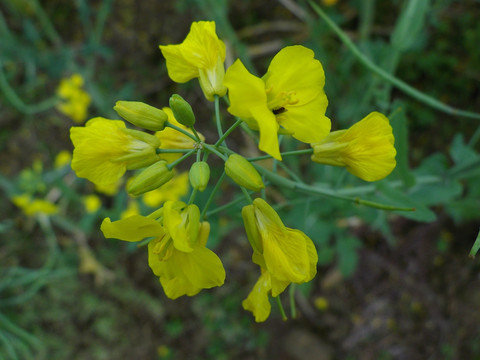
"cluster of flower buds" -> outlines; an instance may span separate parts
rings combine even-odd
[[[317,253],[313,241],[302,231],[286,227],[274,209],[266,201],[264,176],[276,184],[286,184],[295,189],[295,179],[288,179],[255,163],[259,158],[270,158],[280,162],[284,156],[308,154],[314,162],[343,167],[365,181],[376,181],[388,175],[395,166],[394,138],[387,117],[375,111],[349,129],[331,132],[331,121],[325,115],[328,102],[324,90],[325,77],[323,68],[310,49],[298,45],[284,48],[274,57],[265,75],[260,78],[250,73],[239,59],[224,71],[225,45],[216,35],[214,22],[197,22],[192,24],[190,32],[182,44],[161,46],[170,78],[181,83],[197,78],[207,100],[215,102],[215,115],[219,137],[215,143],[210,143],[194,128],[197,121],[192,107],[178,94],[170,96],[169,106],[161,109],[139,102],[118,101],[114,108],[120,117],[135,126],[154,133],[127,128],[124,121],[95,118],[87,122],[85,127],[72,127],[71,136],[74,147],[72,167],[78,175],[102,186],[113,187],[128,170],[140,170],[127,185],[127,190],[133,197],[145,194],[173,183],[175,167],[188,157],[196,155],[196,160],[190,168],[188,176],[192,190],[187,204],[179,199],[166,201],[147,217],[136,213],[113,222],[107,217],[100,227],[105,237],[134,242],[148,242],[148,262],[168,297],[174,299],[183,295],[193,296],[201,290],[223,285],[225,278],[225,271],[220,258],[206,247],[210,226],[205,215],[226,176],[242,190],[246,203],[241,212],[248,240],[253,250],[252,261],[259,266],[260,277],[242,306],[253,313],[256,321],[264,321],[271,314],[269,296],[277,297],[291,284],[300,284],[310,281],[316,275]],[[246,158],[228,147],[224,140],[241,125],[259,133],[258,148],[269,155],[252,158]],[[292,152],[281,152],[278,134],[287,134],[312,147]],[[224,160],[224,174],[210,188],[211,176],[208,159],[211,154]],[[224,133],[219,108],[221,96],[229,104],[228,111],[236,120]],[[196,194],[207,190],[211,191],[203,210],[195,204]]]

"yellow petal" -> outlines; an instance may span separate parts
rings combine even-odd
[[[200,245],[195,245],[193,251],[189,253],[176,250],[173,253],[168,259],[164,261],[161,267],[160,280],[166,294],[170,299],[175,299],[183,295],[194,296],[201,290],[223,285],[225,278],[225,271],[221,262],[217,255],[210,250]]]
[[[276,116],[276,119],[280,125],[289,131],[294,138],[305,143],[317,142],[324,138],[329,134],[331,127],[331,120],[324,115],[328,102],[325,94],[320,94],[310,102],[301,106],[299,105],[294,105],[288,106],[288,110]]]
[[[251,108],[252,116],[256,121],[258,125],[260,134],[259,149],[267,153],[276,159],[281,161],[282,159],[279,149],[278,136],[278,124],[276,120],[275,116],[267,107],[261,106]]]
[[[198,77],[198,68],[187,61],[181,51],[180,46],[182,45],[168,45],[164,46],[159,46],[161,51],[166,60],[166,64],[169,77],[175,82],[180,83],[184,83],[194,78]]]
[[[395,157],[396,153],[394,146],[394,138],[389,121],[383,114],[377,112],[373,112],[347,130],[333,132],[319,142],[312,144],[314,151],[312,158],[313,161],[337,166],[345,166],[348,171],[362,179],[368,181],[377,181],[389,175],[396,165]]]
[[[133,215],[133,216],[117,221],[111,222],[110,218],[105,218],[102,223],[100,228],[106,238],[112,238],[132,242],[137,242],[145,238],[155,236],[161,236],[164,232],[161,225],[153,219],[138,215]]]
[[[231,105],[229,106],[228,110],[232,115],[244,118],[252,118],[251,108],[264,107],[268,110],[267,105],[267,100],[264,82],[259,78],[251,74],[245,67],[241,61],[238,59],[227,69],[224,80],[224,85],[229,89],[229,97]]]
[[[244,309],[253,313],[256,322],[262,322],[266,320],[269,316],[271,311],[271,306],[269,301],[268,294],[271,289],[270,275],[267,271],[263,271],[253,288],[246,299],[241,303]]]

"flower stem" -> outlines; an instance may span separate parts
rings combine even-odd
[[[191,129],[193,133],[196,138],[197,143],[198,142],[201,142],[201,140],[197,132],[193,126],[189,128]]]
[[[283,322],[284,321],[288,320],[284,309],[279,296],[278,295],[275,299],[277,303],[279,309],[282,317]]]
[[[187,131],[167,121],[165,124],[165,126],[167,126],[180,132],[186,136],[190,138],[196,142],[198,141],[196,137],[194,135]]]
[[[165,149],[157,148],[156,151],[157,154],[168,153],[186,153],[191,151],[193,149]]]
[[[168,170],[171,170],[177,165],[193,154],[196,150],[194,148],[187,153],[178,159],[171,163],[167,165]]]
[[[242,124],[243,120],[239,119],[237,119],[237,120],[223,135],[215,144],[214,146],[217,147],[223,143],[224,143],[224,141],[236,128]]]
[[[206,217],[207,211],[212,202],[214,197],[216,193],[219,189],[226,175],[225,171],[224,171],[218,180],[216,184],[211,192],[203,209],[202,210],[200,217],[203,221]]]
[[[293,156],[307,154],[311,154],[313,153],[313,149],[306,149],[302,150],[298,150],[280,153],[282,157],[287,156]],[[268,155],[265,155],[261,156],[249,158],[247,160],[251,162],[253,161],[257,161],[266,159],[270,159],[273,158],[272,156]]]
[[[208,144],[202,143],[204,144],[202,144],[204,148],[220,157],[221,158],[225,161],[227,161],[228,158],[224,154],[219,151],[218,151],[216,147]]]
[[[215,114],[217,130],[219,138],[222,139],[224,135],[223,132],[221,122],[219,104],[219,96],[217,95],[214,96],[215,106]],[[226,145],[225,140],[224,138],[221,142],[225,147]]]
[[[296,319],[296,310],[295,297],[296,285],[293,283],[291,283],[289,289],[289,297],[290,303],[291,317],[294,319]]]
[[[322,19],[337,35],[357,59],[361,63],[370,70],[400,90],[421,102],[431,107],[449,114],[457,116],[461,116],[469,118],[480,119],[480,114],[455,108],[445,104],[430,96],[414,88],[403,81],[397,78],[375,64],[359,50],[346,34],[330,19],[318,5],[311,0],[307,0],[310,5],[313,9]]]
[[[245,187],[241,186],[240,187],[240,188],[242,191],[245,197],[250,204],[254,202],[253,201],[250,195]]]

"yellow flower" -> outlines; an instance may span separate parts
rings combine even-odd
[[[86,178],[97,185],[112,185],[118,182],[127,169],[136,169],[150,165],[159,159],[155,152],[160,143],[157,137],[135,130],[127,129],[123,121],[106,119],[98,117],[88,121],[85,127],[72,127],[70,133],[71,139],[75,148],[73,152],[72,168],[79,177]]]
[[[227,110],[232,114],[245,120],[249,127],[260,132],[260,139],[259,148],[277,159],[281,160],[278,139],[278,133],[280,128],[302,142],[310,143],[319,141],[329,133],[331,125],[330,121],[325,115],[328,102],[323,89],[325,81],[324,71],[320,62],[314,58],[313,51],[302,46],[291,46],[283,49],[274,57],[265,76],[259,78],[249,73],[241,61],[237,60],[227,71],[224,82],[228,89],[231,105]]]
[[[226,88],[223,84],[223,80],[225,72],[224,63],[226,53],[225,49],[225,45],[217,36],[215,30],[215,22],[211,21],[201,21],[199,22],[193,22],[189,33],[183,42],[178,45],[168,45],[164,46],[160,45],[160,49],[166,60],[168,75],[174,81],[180,83],[184,83],[194,78],[199,78],[200,84],[205,96],[209,101],[213,101],[215,95],[224,96],[226,92]]]
[[[69,78],[62,79],[57,90],[57,94],[63,101],[57,105],[58,110],[71,118],[75,123],[82,123],[87,118],[87,110],[91,101],[89,94],[82,89],[84,81],[80,74],[74,74]]]
[[[105,219],[100,227],[105,237],[136,242],[148,237],[153,237],[148,246],[148,257],[149,265],[154,273],[158,277],[167,296],[171,299],[175,299],[183,295],[193,296],[203,289],[210,288],[223,285],[225,278],[225,271],[219,257],[206,247],[210,227],[208,223],[199,221],[200,213],[196,205],[188,205],[179,201],[167,201],[162,209],[158,210],[147,217],[136,215],[112,223],[109,218]]]
[[[142,198],[144,203],[148,206],[154,208],[159,206],[164,202],[169,200],[173,201],[180,200],[181,197],[187,194],[189,186],[188,185],[188,172],[184,172],[175,176],[168,182],[161,187],[155,190],[145,193]]]
[[[193,149],[196,143],[193,139],[174,129],[169,127],[165,127],[164,130],[156,132],[155,134],[160,140],[161,144],[159,149]],[[168,122],[176,126],[185,130],[193,135],[193,131],[185,126],[179,123],[175,118],[171,109],[167,107],[161,109],[167,114],[168,118]],[[159,156],[162,159],[168,162],[173,162],[183,155],[180,153],[160,153]],[[202,142],[206,139],[204,137],[200,132],[198,134]]]
[[[262,269],[262,273],[251,291],[246,299],[241,303],[244,309],[252,312],[255,317],[255,322],[262,322],[266,320],[269,316],[271,311],[271,306],[268,295],[271,291],[272,287],[271,282],[271,277],[269,272]]]
[[[88,195],[83,198],[85,208],[88,214],[89,213],[95,213],[101,206],[101,202],[100,198],[96,195],[91,194],[93,195]]]
[[[262,199],[257,197],[251,205],[246,206],[241,210],[248,238],[254,250],[252,261],[268,271],[271,277],[272,296],[278,296],[291,283],[302,283],[310,281],[316,275],[316,265],[318,258],[315,247],[311,239],[301,231],[285,227],[275,210]]]
[[[349,172],[362,179],[368,181],[376,181],[384,178],[392,172],[396,165],[396,151],[394,147],[394,138],[389,121],[383,114],[377,112],[373,112],[346,130],[335,131],[330,133],[327,137],[316,143],[311,144],[314,152],[311,158],[315,162],[336,166],[344,166]]]
[[[46,200],[38,199],[32,199],[28,194],[23,194],[21,195],[17,195],[12,197],[12,202],[17,206],[22,209],[25,215],[32,216],[38,214],[52,215],[57,213],[58,209],[56,205]]]
[[[54,162],[54,167],[58,169],[59,168],[61,168],[65,166],[71,162],[72,156],[71,152],[66,150],[61,150],[56,156]]]

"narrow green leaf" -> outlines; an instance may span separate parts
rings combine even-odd
[[[480,248],[480,229],[479,232],[477,236],[476,240],[469,254],[469,257],[474,258],[476,254]]]

